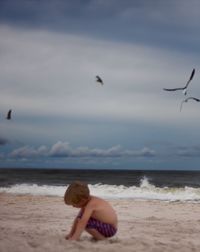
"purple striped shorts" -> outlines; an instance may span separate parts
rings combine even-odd
[[[96,219],[91,217],[88,221],[87,226],[86,224],[86,228],[91,229],[95,229],[101,234],[105,237],[107,238],[111,237],[115,235],[117,231],[117,229],[110,224],[106,223],[104,223]],[[79,213],[77,217],[80,218],[81,218],[82,214],[83,213]]]

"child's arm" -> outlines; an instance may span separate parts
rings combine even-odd
[[[77,224],[78,218],[77,216],[74,220],[70,231],[69,234],[68,234],[64,237],[67,239],[71,238],[75,230]]]
[[[93,211],[93,207],[89,206],[87,206],[84,211],[83,215],[82,215],[81,219],[77,219],[77,222],[75,226],[75,230],[71,237],[70,236],[69,240],[77,240],[79,239],[81,234],[84,230],[91,215]]]
[[[69,239],[73,234],[76,228],[77,222],[79,220],[77,219],[81,217],[83,210],[81,209],[78,214],[74,220],[70,231],[65,237],[67,239]]]

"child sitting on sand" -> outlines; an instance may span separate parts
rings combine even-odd
[[[69,186],[66,191],[64,196],[64,200],[67,205],[71,205],[77,208],[81,208],[77,216],[74,221],[70,233],[64,238],[71,240],[78,240],[85,229],[95,240],[102,240],[106,238],[111,237],[115,235],[117,231],[117,216],[114,210],[108,202],[100,198],[90,195],[88,185],[78,181],[76,181]]]

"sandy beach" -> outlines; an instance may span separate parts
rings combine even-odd
[[[82,235],[80,241],[68,241],[64,239],[65,234],[67,233],[71,225],[72,219],[75,217],[78,210],[64,205],[62,197],[20,195],[1,193],[0,198],[1,205],[0,210],[0,252],[43,251],[53,252],[58,251],[138,251],[136,252],[145,251],[183,251],[200,251],[200,241],[199,237],[200,229],[200,204],[194,203],[172,202],[149,201],[123,200],[110,200],[118,214],[119,220],[119,229],[117,235],[107,240],[97,242],[91,241],[90,237],[85,231]]]

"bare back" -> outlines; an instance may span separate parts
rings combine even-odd
[[[93,196],[91,196],[91,198],[87,204],[82,210],[84,211],[86,210],[87,212],[87,208],[91,208],[93,209],[91,217],[101,221],[112,225],[116,228],[117,228],[117,216],[115,211],[110,204],[106,201],[100,198]]]

